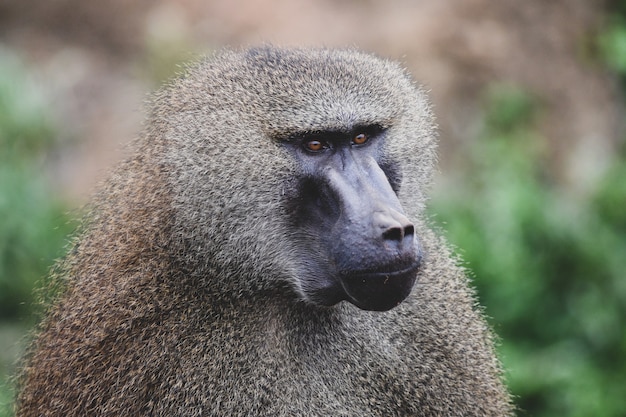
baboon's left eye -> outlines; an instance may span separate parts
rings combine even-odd
[[[357,145],[361,145],[366,143],[369,139],[369,138],[366,134],[362,133],[357,135],[352,139],[352,143]]]

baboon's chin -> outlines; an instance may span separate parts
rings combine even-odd
[[[387,311],[397,306],[408,297],[415,283],[420,263],[417,262],[409,267],[401,270],[376,272],[359,272],[343,275],[341,279],[341,283],[346,295],[346,300],[358,307],[364,310],[381,311]]]

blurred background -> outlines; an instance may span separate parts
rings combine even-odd
[[[110,166],[124,157],[124,145],[140,132],[145,95],[181,70],[181,63],[226,46],[249,46],[269,42],[281,45],[353,46],[401,61],[431,93],[441,129],[441,167],[429,209],[433,220],[450,239],[470,270],[481,303],[501,341],[498,348],[521,416],[626,416],[626,152],[624,122],[626,82],[626,1],[576,0],[414,0],[112,0],[105,2],[74,0],[0,0],[0,417],[12,416],[13,374],[28,333],[36,321],[36,289],[55,259],[62,256],[85,203]]]

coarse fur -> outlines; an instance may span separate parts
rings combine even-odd
[[[351,50],[261,48],[242,51],[224,51],[198,64],[153,97],[145,130],[134,146],[134,155],[119,167],[96,198],[88,220],[70,255],[57,269],[64,288],[44,319],[23,370],[17,404],[17,416],[503,416],[513,413],[493,345],[493,337],[480,312],[464,272],[442,239],[427,226],[422,213],[435,159],[435,126],[427,98],[398,64]],[[364,311],[345,301],[329,307],[317,305],[308,298],[301,275],[327,259],[309,240],[316,238],[294,229],[288,200],[297,194],[299,167],[283,144],[294,132],[338,131],[373,123],[385,127],[385,158],[397,164],[401,183],[397,196],[416,227],[425,255],[413,292],[403,303],[387,312]]]

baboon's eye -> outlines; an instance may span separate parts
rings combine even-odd
[[[366,134],[362,133],[357,135],[352,139],[352,143],[356,145],[361,145],[366,143],[369,139],[369,138]]]
[[[329,146],[327,142],[316,140],[307,140],[304,145],[306,150],[310,151],[311,152],[319,152],[325,149],[329,148]]]

